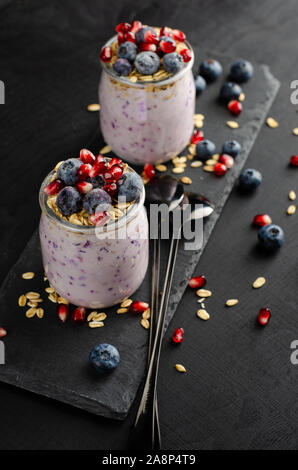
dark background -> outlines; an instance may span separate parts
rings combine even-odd
[[[39,209],[36,196],[41,178],[56,162],[72,154],[92,140],[98,129],[97,114],[86,113],[86,105],[97,100],[97,85],[100,73],[98,51],[119,21],[139,19],[145,23],[175,26],[185,31],[190,41],[199,44],[202,51],[206,49],[270,65],[272,72],[281,82],[281,88],[270,114],[280,122],[279,129],[272,130],[264,126],[252,151],[246,166],[258,168],[265,176],[262,185],[254,195],[243,198],[234,190],[196,270],[196,274],[205,274],[213,294],[207,306],[211,316],[210,322],[198,322],[193,329],[193,319],[197,306],[195,295],[187,291],[169,328],[163,350],[159,386],[160,416],[165,449],[298,449],[297,410],[298,368],[290,364],[290,342],[298,337],[297,281],[298,277],[297,216],[289,217],[284,214],[289,203],[287,195],[291,188],[298,192],[297,171],[287,167],[289,156],[297,151],[298,140],[290,132],[298,123],[296,108],[290,102],[290,82],[298,78],[297,51],[298,29],[298,4],[295,0],[199,1],[130,1],[110,0],[62,1],[36,0],[8,1],[0,1],[0,78],[6,84],[6,104],[0,108],[0,130],[1,182],[0,211],[2,226],[1,281],[18,257],[38,223]],[[124,449],[136,407],[124,422],[113,422],[0,383],[0,445],[2,449]],[[286,244],[278,254],[267,257],[255,248],[256,231],[249,225],[253,215],[267,211],[286,232]],[[258,309],[270,305],[273,319],[266,329],[257,328],[255,321]],[[178,350],[169,345],[170,332],[180,324],[186,330],[185,341]],[[251,282],[260,275],[267,277],[267,285],[259,291],[251,291]],[[240,298],[239,307],[228,310],[223,308],[226,298]],[[172,366],[177,362],[184,364],[189,373],[180,376]]]

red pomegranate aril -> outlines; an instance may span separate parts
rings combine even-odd
[[[106,63],[111,61],[112,55],[112,48],[108,46],[104,47],[103,47],[100,53],[100,57],[101,61]]]
[[[121,23],[117,25],[115,29],[117,33],[121,32],[124,33],[129,31],[131,30],[131,26],[130,24],[125,22],[121,22]]]
[[[108,164],[108,168],[110,168],[115,165],[117,165],[121,167],[122,169],[123,167],[123,161],[120,159],[116,157],[113,157]]]
[[[205,286],[206,282],[207,282],[205,277],[202,275],[200,276],[196,276],[191,278],[188,283],[191,288],[197,289]]]
[[[158,45],[160,51],[166,54],[166,53],[170,53],[175,51],[176,49],[176,44],[174,44],[165,40],[161,40],[159,43],[159,47]]]
[[[228,169],[230,169],[232,168],[234,164],[234,160],[233,157],[227,154],[222,154],[221,156],[220,154],[219,162],[224,164]]]
[[[263,326],[267,325],[270,320],[271,316],[271,313],[269,308],[261,308],[258,315],[258,320],[259,324]]]
[[[96,158],[92,152],[86,149],[81,149],[80,154],[80,159],[83,163],[88,164],[94,165]]]
[[[191,57],[191,53],[189,49],[185,48],[180,51],[180,55],[182,56],[184,62],[188,62],[190,61],[192,56]]]
[[[108,213],[105,211],[101,212],[97,212],[89,216],[89,219],[92,224],[96,226],[102,226],[109,221],[110,217]]]
[[[172,31],[166,26],[165,26],[161,28],[160,33],[160,37],[164,36],[171,37],[172,37]]]
[[[235,100],[231,100],[228,104],[228,108],[231,113],[237,116],[238,115],[242,112],[242,105],[239,101]]]
[[[141,301],[133,301],[129,308],[131,312],[136,313],[142,313],[149,308],[149,304],[145,302]]]
[[[76,186],[77,190],[82,194],[86,194],[92,190],[93,189],[93,185],[90,183],[85,181],[81,181],[76,184]]]
[[[57,308],[57,311],[59,319],[64,323],[65,323],[69,316],[69,305],[61,304],[59,304]]]
[[[79,177],[79,180],[83,181],[84,180],[88,177],[90,172],[92,168],[92,165],[87,163],[88,164],[82,164],[78,170],[77,173]]]
[[[131,23],[130,33],[131,31],[134,34],[136,34],[137,31],[142,28],[143,24],[139,21],[136,20]]]
[[[122,44],[125,40],[124,37],[124,33],[120,32],[119,31],[117,38],[118,44]]]
[[[2,327],[0,327],[0,338],[2,338],[6,336],[7,335],[7,331]]]
[[[253,224],[256,226],[260,227],[265,226],[272,223],[272,221],[271,217],[267,214],[257,214],[253,219]]]
[[[298,165],[298,155],[295,155],[291,156],[290,160],[290,164],[293,166],[297,167]]]
[[[154,44],[147,43],[143,42],[142,41],[139,45],[139,50],[142,51],[147,51],[156,52],[157,50],[157,46]]]
[[[103,176],[106,182],[109,183],[113,182],[114,180],[114,178],[111,172],[111,168],[109,171],[103,173]]]
[[[154,178],[155,176],[155,170],[152,164],[146,164],[144,167],[144,174],[146,178],[150,180]]]
[[[117,184],[113,182],[111,183],[107,183],[109,184],[104,185],[102,189],[105,191],[112,197],[117,193],[118,189]]]
[[[184,329],[180,327],[180,328],[175,329],[175,330],[172,336],[172,339],[174,343],[179,344],[183,341],[184,333]]]
[[[75,324],[80,324],[84,323],[86,315],[86,308],[82,307],[78,307],[73,311],[72,315],[72,319]]]
[[[214,174],[217,176],[222,176],[227,172],[227,168],[225,164],[222,163],[218,163],[214,165],[213,170]]]
[[[203,131],[199,130],[195,131],[192,137],[192,144],[196,144],[203,140],[204,140],[204,135]]]
[[[113,177],[113,181],[116,181],[122,176],[123,172],[123,168],[121,168],[117,163],[110,168],[109,172],[112,176]],[[106,181],[108,182],[107,179]]]
[[[54,195],[58,193],[63,187],[64,185],[62,181],[58,179],[56,179],[47,185],[44,189],[44,193],[47,195]]]
[[[91,177],[94,177],[105,172],[108,166],[108,165],[103,156],[99,155],[96,159],[95,163],[91,169],[89,173],[90,178]]]
[[[185,34],[180,30],[176,29],[172,31],[173,39],[180,42],[184,42],[186,38]]]
[[[153,31],[149,30],[147,30],[144,34],[144,42],[147,43],[153,44],[157,45],[159,41],[157,36]]]
[[[135,34],[131,32],[128,32],[124,33],[124,39],[125,43],[126,41],[134,43],[136,43],[136,41]]]

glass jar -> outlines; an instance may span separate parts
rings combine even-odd
[[[195,112],[195,88],[192,70],[194,56],[191,46],[186,43],[191,52],[192,58],[181,71],[167,79],[161,81],[141,82],[131,83],[128,78],[118,76],[109,65],[103,63],[103,69],[99,85],[100,121],[101,131],[105,140],[112,148],[115,154],[132,163],[141,165],[168,161],[182,151],[189,142],[193,132],[194,125],[193,116]],[[105,46],[111,45],[116,40],[115,36]]]
[[[52,171],[44,180],[40,190],[39,199],[42,212],[39,229],[43,263],[45,272],[50,283],[60,295],[76,306],[82,306],[90,308],[105,308],[119,303],[125,298],[132,295],[141,284],[145,276],[148,265],[148,223],[146,211],[144,207],[145,192],[144,188],[139,200],[133,204],[128,212],[116,221],[110,222],[104,227],[82,226],[76,225],[62,219],[48,206],[46,201],[47,197],[43,192],[44,188],[49,182],[53,173]],[[130,167],[128,171],[134,171]]]

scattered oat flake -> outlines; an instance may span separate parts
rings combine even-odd
[[[26,317],[28,318],[32,318],[37,313],[37,309],[34,307],[32,307],[26,311]]]
[[[0,327],[0,338],[2,338],[6,336],[7,335],[7,331],[2,327]]]
[[[103,147],[99,152],[101,154],[105,154],[111,152],[112,149],[110,145],[107,145]]]
[[[238,304],[239,302],[239,300],[237,299],[228,299],[226,302],[226,306],[230,307]]]
[[[291,190],[289,193],[288,198],[289,196],[289,199],[293,201],[296,200],[296,194],[294,190]]]
[[[289,215],[293,215],[296,211],[296,206],[294,205],[290,205],[287,210],[287,214]]]
[[[100,110],[100,105],[97,103],[92,103],[94,104],[89,104],[87,108],[87,110],[91,112],[95,112]]]
[[[18,300],[18,304],[20,307],[24,307],[26,305],[27,299],[25,295],[21,295]]]
[[[58,304],[63,304],[68,305],[69,303],[66,299],[60,296],[59,295],[57,300]]]
[[[182,373],[186,373],[186,370],[184,366],[180,364],[176,364],[175,367],[178,372]]]
[[[272,128],[276,128],[280,125],[279,124],[274,118],[270,117],[268,117],[266,121],[266,125],[267,123],[268,127]]]
[[[261,287],[266,283],[266,279],[263,277],[259,277],[253,282],[252,286],[256,289]]]
[[[203,165],[201,161],[196,160],[196,161],[191,162],[190,166],[193,168],[197,168],[202,166]]]
[[[192,182],[191,178],[190,178],[186,176],[185,176],[183,177],[182,177],[180,181],[185,184],[192,184]]]
[[[139,79],[135,76],[131,76],[129,80],[131,81],[129,82],[136,83],[138,80]]]
[[[31,300],[36,299],[38,299],[40,296],[40,294],[36,292],[29,292],[25,294],[26,298]]]
[[[158,165],[157,166],[156,164],[155,169],[160,172],[164,172],[167,171],[167,167],[165,165],[161,164]]]
[[[198,295],[200,297],[205,297],[203,298],[209,297],[213,294],[212,293],[210,290],[204,289],[199,289],[196,291],[196,295]]]
[[[196,155],[196,146],[194,144],[190,144],[188,147],[188,150],[191,155]]]
[[[57,296],[53,295],[55,294],[50,294],[48,297],[48,299],[54,303],[57,303]]]
[[[292,132],[293,132],[294,135],[298,135],[298,127],[297,127],[295,128],[294,128]]]
[[[239,128],[239,126],[238,122],[234,121],[226,121],[227,126],[233,129]]]
[[[96,313],[93,318],[93,321],[100,322],[100,321],[104,321],[107,317],[106,313],[102,312],[98,313]]]
[[[129,299],[125,299],[121,304],[121,307],[125,308],[130,306],[132,303],[132,299],[128,298]]]
[[[178,174],[183,173],[185,169],[184,167],[174,167],[172,170],[173,173]]]
[[[44,310],[42,308],[38,308],[36,312],[38,318],[41,319],[43,318],[44,314]]]
[[[117,310],[117,314],[122,314],[127,313],[129,309],[127,308],[120,308],[118,309]]]
[[[90,312],[87,318],[87,322],[91,321],[94,317],[96,314],[97,316],[97,311],[93,311],[91,312]]]
[[[238,101],[243,102],[245,99],[245,94],[242,92],[239,96]]]
[[[216,162],[219,161],[220,155],[221,154],[213,154],[212,156],[212,160],[215,160]]]
[[[88,322],[90,323],[88,324],[90,328],[99,328],[104,326],[104,322],[98,321],[90,321],[92,322]]]
[[[203,320],[205,320],[205,321],[210,319],[210,316],[208,312],[204,309],[201,309],[197,310],[197,316]]]
[[[143,312],[142,317],[143,319],[147,320],[149,319],[151,315],[150,308],[149,308]]]
[[[205,118],[206,117],[202,114],[194,114],[194,119],[199,119],[204,120]]]
[[[150,325],[149,321],[147,320],[149,319],[146,319],[142,318],[141,322],[140,322],[142,326],[146,329],[149,329]]]
[[[216,160],[212,159],[209,159],[205,162],[207,166],[213,166],[217,163]]]
[[[27,280],[32,279],[34,278],[35,274],[34,272],[26,272],[22,274],[22,278]]]
[[[213,166],[208,165],[204,165],[206,166],[203,166],[203,170],[206,172],[213,172],[214,170]]]
[[[55,293],[55,289],[52,287],[47,287],[46,289],[45,287],[45,292],[50,293]]]

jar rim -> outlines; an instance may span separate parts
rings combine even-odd
[[[48,196],[44,193],[44,189],[50,182],[51,177],[55,174],[55,170],[52,170],[45,178],[42,182],[39,193],[39,202],[42,213],[43,213],[53,221],[63,227],[73,232],[82,233],[87,233],[91,234],[100,229],[105,233],[118,230],[135,219],[141,209],[144,205],[145,199],[145,189],[143,184],[142,192],[137,200],[132,205],[129,211],[116,220],[111,220],[105,225],[101,227],[89,225],[77,225],[62,219],[49,207],[46,201]],[[126,169],[132,173],[136,173],[135,170],[128,165]],[[111,160],[112,159],[106,156],[107,160]]]
[[[191,70],[194,62],[194,53],[193,49],[190,44],[186,39],[185,42],[191,53],[191,61],[187,62],[185,67],[176,74],[173,75],[166,79],[160,80],[143,81],[131,82],[127,77],[117,75],[114,71],[112,67],[110,67],[108,63],[101,62],[102,67],[105,72],[114,79],[123,84],[136,88],[141,88],[139,89],[145,88],[148,86],[165,86],[175,82],[186,74],[187,71]],[[117,39],[117,35],[115,35],[106,42],[103,47],[109,46]]]

